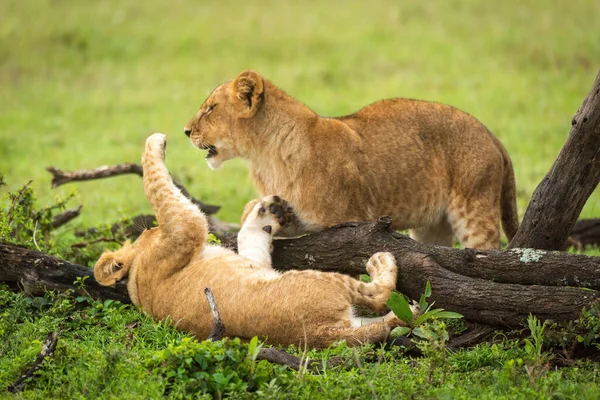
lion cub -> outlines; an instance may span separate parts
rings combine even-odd
[[[212,314],[202,289],[208,287],[212,290],[228,336],[249,339],[256,335],[272,344],[307,344],[313,347],[324,347],[343,338],[353,345],[384,340],[392,328],[401,322],[391,314],[382,317],[366,319],[353,316],[353,305],[363,306],[376,311],[382,311],[391,292],[396,286],[397,268],[391,253],[376,253],[366,264],[372,283],[365,283],[342,274],[313,271],[292,271],[281,273],[271,267],[272,238],[291,217],[291,209],[279,196],[269,196],[262,199],[249,211],[238,235],[239,254],[220,246],[207,244],[208,228],[205,215],[175,188],[164,162],[166,140],[163,134],[154,134],[147,139],[142,160],[145,193],[157,217],[158,227],[146,230],[133,244],[127,243],[118,251],[106,251],[94,266],[94,275],[101,285],[110,285],[128,276],[128,292],[134,304],[160,320],[170,317],[180,329],[192,332],[200,338],[208,338],[212,325]]]
[[[513,167],[505,149],[483,124],[464,112],[443,104],[407,99],[383,100],[370,105],[351,115],[337,118],[323,118],[301,103],[289,96],[255,72],[246,71],[213,91],[190,122],[185,127],[185,132],[195,146],[208,150],[207,160],[210,168],[218,168],[222,162],[237,156],[250,160],[252,177],[260,194],[278,193],[292,203],[300,222],[300,226],[286,228],[284,234],[293,235],[302,231],[309,232],[347,221],[370,221],[384,215],[392,215],[395,230],[412,228],[411,236],[419,241],[450,246],[455,235],[465,248],[499,248],[500,219],[508,240],[512,239],[518,228]]]

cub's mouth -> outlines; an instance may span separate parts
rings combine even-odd
[[[208,154],[206,155],[206,159],[208,159],[217,155],[218,153],[215,146],[208,144],[202,144],[204,145],[199,145],[198,147],[203,150],[208,150]]]

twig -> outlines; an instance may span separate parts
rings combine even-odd
[[[210,288],[205,288],[204,292],[206,296],[213,315],[213,326],[210,335],[208,339],[212,341],[217,341],[222,339],[224,335],[225,331],[225,327],[222,321],[219,313],[217,307],[214,297]]]
[[[120,245],[124,244],[120,241],[114,238],[98,238],[98,239],[88,242],[83,242],[75,243],[71,245],[71,248],[83,248],[88,246],[91,245],[102,242],[115,243],[116,243]]]
[[[256,358],[260,360],[266,360],[270,362],[285,365],[297,371],[304,370],[312,370],[314,367],[314,362],[309,365],[308,358],[306,361],[285,351],[273,348],[261,348]],[[216,341],[223,338],[225,331],[225,327],[221,319],[214,297],[210,288],[205,288],[204,292],[206,296],[213,315],[213,326],[210,335],[208,339],[212,341]],[[336,365],[340,362],[337,359],[333,361],[332,365]]]
[[[36,221],[35,224],[33,234],[32,236],[34,244],[39,252],[41,250],[37,243],[36,238],[37,229],[38,225],[38,221]]]
[[[45,169],[53,175],[51,184],[53,189],[57,187],[70,182],[91,180],[104,178],[126,174],[134,174],[143,177],[143,171],[142,166],[138,164],[125,163],[112,166],[103,166],[93,169],[86,169],[70,172],[66,172],[51,166]],[[173,178],[173,183],[181,192],[185,196],[202,210],[205,214],[210,215],[215,214],[220,208],[220,206],[206,204],[192,197],[185,187]]]
[[[38,355],[31,368],[24,374],[6,389],[10,392],[13,393],[21,392],[24,388],[28,379],[33,377],[34,373],[39,369],[45,358],[51,355],[54,351],[56,347],[58,339],[58,332],[50,332],[47,337],[42,346],[42,350]]]
[[[52,228],[55,229],[65,224],[75,218],[79,216],[82,208],[81,204],[79,207],[67,210],[54,216],[51,225]]]
[[[274,348],[261,348],[261,349],[256,359],[262,360],[266,360],[270,362],[285,365],[297,371],[304,370],[313,370],[315,362],[310,363],[308,364],[304,362],[304,360],[289,353],[285,351]]]

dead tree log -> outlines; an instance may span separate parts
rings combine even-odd
[[[93,277],[91,268],[71,263],[56,257],[38,251],[34,251],[18,246],[0,243],[0,282],[5,282],[11,289],[20,289],[32,295],[41,295],[47,290],[54,290],[63,291],[71,289],[76,289],[73,284],[78,278],[90,277],[85,281],[85,291],[77,291],[82,295],[88,294],[95,298],[108,298],[118,300],[125,303],[131,303],[128,295],[125,281],[120,282],[113,287],[101,286]]]
[[[432,298],[437,306],[463,314],[468,320],[498,326],[519,326],[531,313],[543,319],[568,320],[577,318],[583,307],[589,307],[600,295],[600,257],[517,249],[506,251],[477,251],[470,249],[456,249],[422,244],[391,230],[391,219],[383,218],[373,223],[354,223],[341,225],[316,234],[288,240],[275,240],[272,265],[279,270],[300,269],[314,269],[353,275],[366,273],[365,264],[370,256],[379,251],[390,251],[395,255],[399,269],[397,290],[417,300],[425,288],[426,281],[430,281],[433,291]],[[64,290],[79,276],[91,274],[91,270],[44,254],[8,245],[0,245],[0,280],[14,285],[20,283],[31,292],[44,288]],[[127,297],[125,284],[114,288],[103,288],[90,277],[87,290],[94,296],[123,299]],[[231,246],[236,243],[228,238],[222,242]]]
[[[581,105],[572,121],[569,136],[561,151],[550,170],[536,189],[528,206],[522,223],[517,233],[510,243],[509,248],[531,248],[553,250],[559,250],[566,241],[585,203],[600,181],[600,71],[591,90]]]

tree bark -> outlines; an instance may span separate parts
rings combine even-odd
[[[580,107],[572,121],[572,126],[567,140],[551,169],[536,189],[529,204],[519,230],[509,245],[510,248],[531,248],[553,250],[561,249],[573,227],[585,203],[600,181],[600,71],[592,88]]]
[[[0,243],[0,282],[4,282],[12,289],[20,289],[32,295],[41,295],[47,290],[56,290],[63,291],[75,288],[74,283],[78,278],[90,277],[85,282],[85,290],[76,290],[80,295],[88,294],[94,298],[108,298],[118,300],[125,303],[131,303],[127,291],[126,282],[122,281],[113,287],[102,286],[94,279],[92,270],[88,267],[74,264],[51,255],[17,246],[4,243]]]
[[[577,318],[583,308],[591,305],[600,295],[600,258],[554,252],[515,249],[507,251],[477,251],[470,249],[456,249],[424,244],[392,231],[390,217],[371,223],[353,223],[341,225],[319,233],[298,238],[274,241],[273,265],[278,270],[310,269],[354,275],[366,273],[365,264],[371,255],[379,251],[391,251],[396,258],[399,270],[397,290],[417,300],[430,280],[432,288],[432,300],[436,301],[436,306],[461,313],[468,319],[476,322],[498,326],[519,326],[531,313],[543,319],[568,320]],[[91,275],[91,270],[45,254],[0,243],[0,281],[9,282],[13,287],[19,282],[30,292],[35,293],[44,288],[63,290],[72,287],[71,283],[79,276]],[[86,287],[91,296],[127,300],[126,286],[121,282],[116,288],[101,287],[90,277],[86,282]],[[230,235],[222,240],[222,244],[232,247],[236,244]]]

